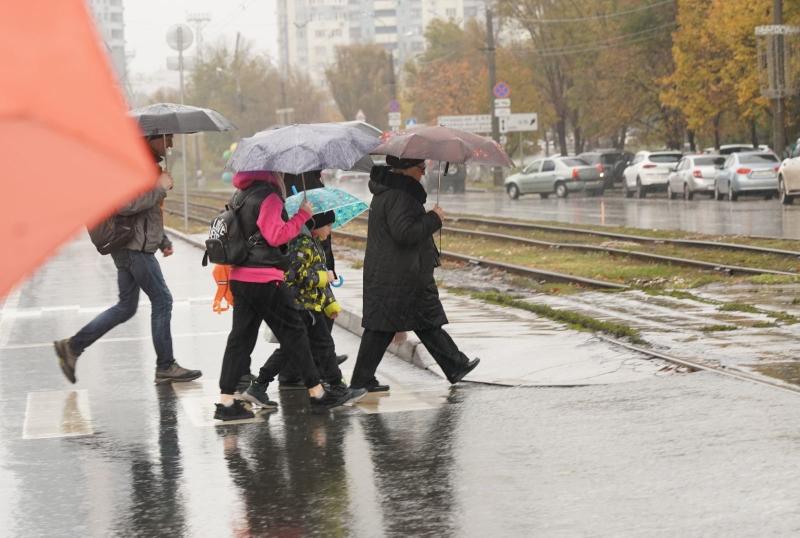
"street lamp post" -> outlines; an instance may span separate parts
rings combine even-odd
[[[185,24],[176,24],[169,28],[167,35],[167,42],[170,47],[178,52],[179,89],[180,95],[180,104],[184,105],[184,60],[183,51],[189,48],[193,41],[193,34],[191,28]],[[188,189],[189,183],[187,175],[186,148],[186,135],[182,133],[181,138],[182,166],[183,180],[184,230],[188,230]]]

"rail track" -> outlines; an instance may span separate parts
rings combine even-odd
[[[451,234],[503,241],[540,248],[566,249],[587,252],[597,252],[654,262],[673,264],[729,274],[795,276],[800,276],[799,272],[726,264],[684,257],[679,257],[601,245],[594,245],[569,242],[546,241],[513,235],[452,226],[452,224],[467,224],[500,227],[513,230],[538,231],[605,237],[641,244],[666,244],[694,248],[710,248],[777,256],[800,260],[800,251],[796,251],[732,243],[681,239],[666,239],[596,230],[587,230],[573,227],[499,221],[491,219],[457,215],[449,219],[443,231]],[[626,285],[530,267],[524,267],[497,261],[465,255],[454,252],[446,252],[444,258],[471,264],[491,267],[541,280],[574,283],[591,287],[607,289],[629,289]],[[223,194],[201,194],[202,197],[220,201],[219,206],[192,202],[188,203],[190,221],[206,224],[217,214],[230,197]],[[164,210],[173,215],[183,216],[183,204],[178,200],[167,200]],[[360,241],[363,237],[354,233],[336,232],[343,236]]]
[[[743,372],[717,366],[705,364],[701,361],[681,357],[637,345],[604,335],[598,334],[599,338],[614,344],[637,352],[652,358],[657,358],[676,365],[685,367],[690,371],[705,371],[733,379],[757,384],[781,391],[800,395],[800,388],[772,381]],[[577,282],[596,288],[615,289],[619,290],[630,288],[621,284],[590,279],[514,265],[466,256],[460,254],[442,251],[443,258],[475,265],[494,268],[517,274],[536,278],[562,282]],[[336,235],[346,239],[362,242],[366,242],[366,236],[342,231],[335,231]],[[198,247],[203,249],[203,245],[190,237],[176,231],[172,232]],[[205,218],[190,214],[190,219],[197,219],[206,222]],[[183,215],[180,211],[169,211],[173,213]]]

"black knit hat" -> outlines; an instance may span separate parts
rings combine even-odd
[[[321,213],[314,215],[310,220],[309,218],[308,224],[310,229],[318,229],[335,222],[335,215],[334,211],[326,211],[328,212]]]
[[[424,162],[424,159],[399,158],[391,155],[388,155],[386,158],[387,165],[400,170],[414,167]]]

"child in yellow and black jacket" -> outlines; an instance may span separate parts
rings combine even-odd
[[[342,309],[335,298],[330,286],[324,251],[321,242],[329,237],[335,217],[335,213],[331,211],[315,215],[306,225],[310,233],[305,230],[296,238],[289,243],[290,266],[285,275],[286,282],[293,293],[297,307],[305,312],[302,316],[308,333],[312,354],[320,372],[322,382],[328,384],[334,390],[347,390],[342,374],[337,364],[334,343],[325,316],[334,319]],[[267,364],[283,351],[279,347],[269,358],[254,383],[267,385],[272,381],[265,373],[268,368]]]

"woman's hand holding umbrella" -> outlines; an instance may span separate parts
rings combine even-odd
[[[308,199],[304,199],[302,203],[300,205],[300,210],[312,215],[314,214],[314,208],[310,201]]]

